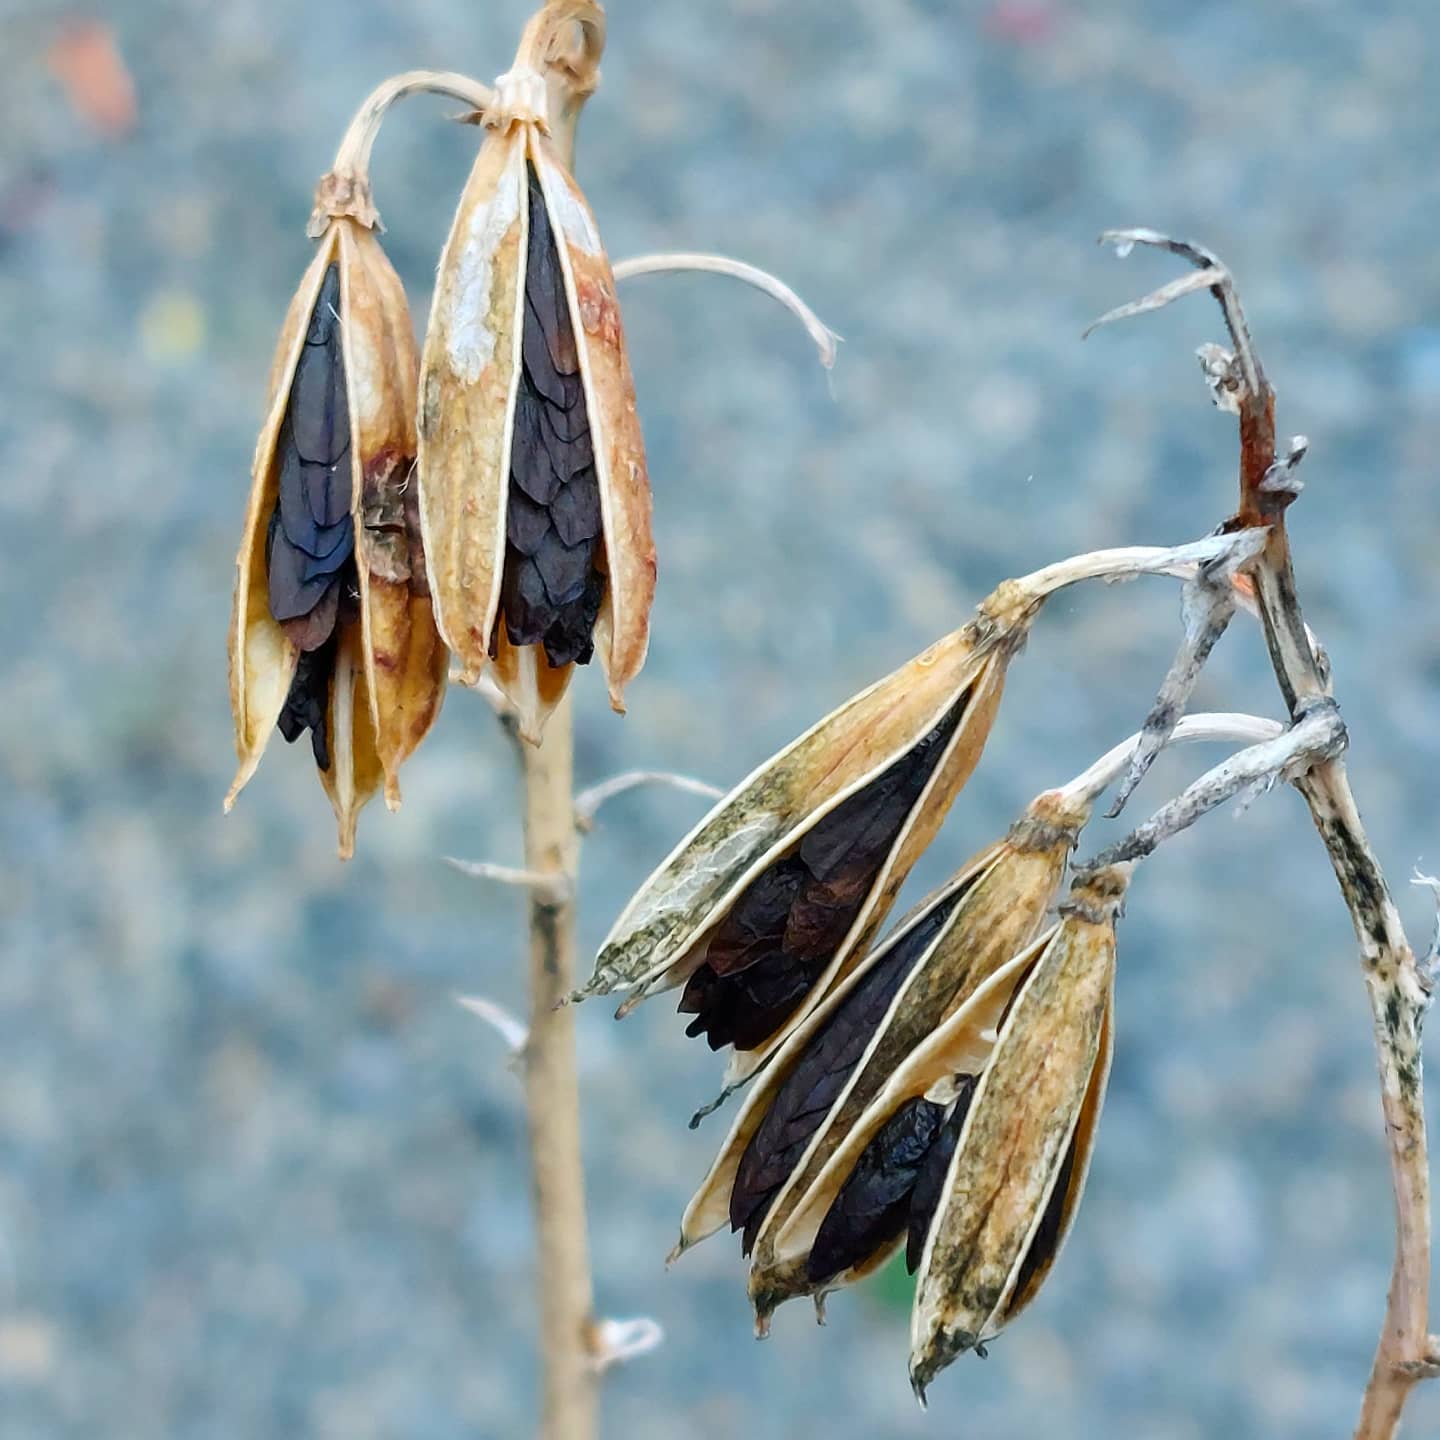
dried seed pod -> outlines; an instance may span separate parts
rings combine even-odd
[[[924,1039],[893,1069],[870,1064],[858,1071],[850,1091],[832,1110],[774,1203],[756,1238],[747,1284],[760,1334],[766,1332],[772,1311],[786,1300],[849,1283],[856,1275],[847,1271],[818,1283],[811,1279],[808,1260],[823,1223],[868,1148],[899,1110],[920,1098],[948,1107],[957,1100],[965,1078],[982,1074],[988,1063],[997,1027],[1043,946],[1043,939],[1011,957],[974,986],[941,1024],[932,1023]]]
[[[318,249],[289,308],[271,372],[270,397],[254,460],[251,493],[239,556],[230,643],[230,685],[240,766],[226,803],[227,810],[258,765],[273,726],[292,742],[308,730],[319,774],[337,815],[341,857],[352,854],[358,811],[383,783],[390,808],[399,805],[398,768],[428,732],[442,701],[448,658],[434,623],[413,485],[417,351],[403,288],[372,230],[351,217],[337,217],[321,231]]]
[[[587,664],[597,648],[615,709],[644,660],[655,577],[649,482],[614,280],[589,207],[567,168],[568,148],[578,107],[593,86],[604,34],[603,11],[582,0],[547,5],[528,26],[512,71],[497,81],[495,103],[480,117],[488,132],[461,199],[442,258],[422,360],[420,427],[420,506],[439,626],[459,662],[462,681],[475,684],[488,661],[519,716],[522,734],[534,741],[568,683],[573,664]]]
[[[716,1162],[685,1213],[679,1250],[687,1248],[728,1220],[744,1234],[744,1250],[755,1255],[751,1273],[764,1300],[759,1318],[763,1326],[773,1305],[785,1298],[833,1287],[833,1276],[823,1285],[812,1283],[803,1249],[781,1264],[774,1253],[773,1238],[890,1077],[943,1021],[1034,938],[1059,886],[1069,851],[1089,811],[1089,801],[1050,791],[1035,800],[1003,840],[984,851],[910,913],[803,1022],[749,1091]]]
[[[622,1014],[650,993],[685,984],[683,1007],[698,1018],[714,1045],[735,1044],[726,1078],[732,1086],[754,1073],[822,996],[850,969],[878,928],[908,874],[976,765],[999,704],[1006,668],[1040,605],[1035,597],[1007,583],[982,606],[976,619],[835,711],[748,777],[710,812],[643,886],[624,911],[601,949],[593,975],[577,997],[630,989]]]
[[[1075,1215],[1088,1168],[1109,1069],[1113,1040],[1114,928],[1133,866],[1124,863],[1085,874],[1076,881],[1057,927],[1016,996],[977,1089],[954,1154],[922,1256],[912,1321],[910,1373],[917,1396],[953,1358],[992,1337],[1032,1300],[1052,1266]]]

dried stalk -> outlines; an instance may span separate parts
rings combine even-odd
[[[518,744],[525,782],[525,869],[533,874],[553,877],[550,887],[531,886],[529,905],[529,968],[530,1014],[523,1073],[529,1131],[539,1286],[539,1321],[544,1371],[541,1434],[547,1440],[586,1440],[597,1433],[597,1372],[590,1349],[594,1323],[581,1150],[573,1008],[558,1004],[574,987],[575,931],[574,885],[578,856],[573,797],[573,711],[568,693],[552,714],[541,745]]]
[[[347,214],[368,228],[383,229],[373,199],[369,177],[370,156],[383,121],[394,103],[413,94],[426,93],[446,96],[466,104],[472,112],[489,108],[494,94],[490,88],[460,73],[417,70],[393,76],[377,86],[359,107],[339,146],[332,169],[318,183],[314,210],[307,230],[312,238],[320,237],[332,217]]]
[[[1410,1388],[1435,1372],[1437,1345],[1427,1332],[1430,1261],[1429,1173],[1423,1099],[1420,1039],[1434,979],[1417,964],[1386,881],[1363,827],[1343,762],[1343,738],[1338,753],[1319,758],[1295,779],[1331,860],[1359,942],[1362,971],[1371,1003],[1397,1217],[1396,1251],[1384,1322],[1362,1405],[1355,1440],[1388,1440],[1396,1434]],[[1164,248],[1195,265],[1197,272],[1107,316],[1099,324],[1156,309],[1196,289],[1209,289],[1220,305],[1235,353],[1207,346],[1200,354],[1217,404],[1238,415],[1240,438],[1240,508],[1226,528],[1233,531],[1269,527],[1265,544],[1253,571],[1256,598],[1276,678],[1292,718],[1298,722],[1314,707],[1331,703],[1328,667],[1313,648],[1299,603],[1284,517],[1300,488],[1292,473],[1305,447],[1297,439],[1287,457],[1277,457],[1273,391],[1256,354],[1232,277],[1221,261],[1207,250],[1146,230],[1108,232],[1103,238],[1127,254],[1136,243]]]

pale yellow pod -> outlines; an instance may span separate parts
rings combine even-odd
[[[921,1261],[912,1318],[910,1377],[918,1395],[955,1356],[981,1345],[1032,1299],[1069,1231],[1088,1169],[1113,1045],[1114,925],[1132,867],[1120,864],[1077,880],[1062,920],[1018,995],[997,1039],[992,1059],[975,1093],[948,1172]],[[1074,1152],[1068,1183],[1053,1216],[1044,1254],[1025,1269],[1072,1148]]]

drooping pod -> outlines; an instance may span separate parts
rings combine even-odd
[[[752,1255],[749,1286],[761,1330],[782,1300],[838,1288],[886,1257],[906,1237],[909,1190],[921,1179],[918,1168],[878,1210],[875,1197],[901,1179],[907,1150],[918,1165],[957,1105],[965,1101],[989,1055],[987,1037],[1026,971],[1023,957],[1044,924],[1090,804],[1055,791],[1039,796],[1005,838],[917,909],[875,953],[825,1006],[805,1050],[778,1055],[770,1069],[787,1073],[735,1165],[730,1194],[730,1222],[744,1221]],[[861,1049],[848,1036],[860,996],[897,963],[906,970],[879,1022]],[[854,1218],[870,1205],[874,1227],[855,1219],[847,1233],[832,1212],[847,1183]],[[829,1104],[819,1105],[813,1077],[816,1071],[837,1075]],[[937,933],[932,947],[907,966],[904,953],[932,926]],[[869,1198],[859,1205],[855,1168],[863,1161],[870,1166]],[[802,1114],[809,1133],[801,1145],[787,1132],[786,1115]]]
[[[1092,1153],[1112,1055],[1115,928],[1133,866],[1127,862],[1082,875],[1074,884],[1060,923],[1019,990],[970,1105],[945,1176],[923,1249],[912,1318],[910,1374],[917,1396],[958,1354],[980,1347],[1033,1301],[1074,1221]]]
[[[460,202],[442,258],[422,357],[420,399],[420,510],[439,625],[468,684],[476,684],[487,664],[517,711],[525,737],[536,742],[573,669],[598,653],[616,710],[623,710],[623,690],[644,664],[655,579],[649,480],[614,280],[591,211],[568,169],[575,115],[595,81],[604,38],[603,11],[585,0],[562,0],[548,5],[529,23],[511,72],[497,80],[494,103],[480,116],[487,133]]]
[[[225,808],[253,775],[274,727],[292,742],[308,731],[319,775],[337,816],[341,857],[352,854],[358,812],[382,784],[391,809],[400,803],[398,768],[428,732],[441,704],[449,661],[434,622],[414,487],[417,349],[403,288],[370,226],[344,214],[324,224],[316,254],[291,302],[272,366],[267,413],[255,451],[250,498],[239,556],[230,639],[230,688],[240,766]]]
[[[630,990],[622,1014],[646,995],[684,985],[681,1008],[693,1017],[689,1033],[705,1033],[712,1048],[734,1046],[726,1077],[732,1087],[754,1073],[865,951],[907,876],[977,764],[998,708],[1007,667],[1040,605],[1036,596],[1006,583],[980,607],[977,618],[832,713],[741,782],[679,845],[635,895],[603,944],[591,979],[576,997]]]

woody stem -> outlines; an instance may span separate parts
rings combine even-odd
[[[451,97],[477,111],[488,109],[494,95],[489,87],[460,73],[416,70],[390,77],[375,88],[359,107],[338,148],[333,168],[333,172],[367,179],[373,146],[387,112],[399,100],[420,92]]]
[[[1421,1033],[1434,978],[1418,965],[1381,867],[1366,834],[1347,776],[1343,743],[1294,778],[1331,861],[1357,937],[1361,967],[1371,1005],[1396,1214],[1396,1249],[1384,1320],[1354,1440],[1392,1440],[1411,1388],[1435,1372],[1436,1344],[1427,1333],[1431,1243],[1428,1153],[1422,1084]],[[1217,377],[1240,424],[1240,506],[1228,529],[1267,537],[1253,570],[1256,599],[1276,679],[1292,717],[1298,721],[1319,702],[1329,704],[1329,678],[1310,641],[1295,581],[1284,513],[1299,492],[1276,453],[1275,393],[1257,355],[1231,274],[1213,253],[1147,229],[1106,233],[1126,254],[1135,243],[1167,250],[1194,265],[1221,308],[1234,351],[1224,373]],[[1181,287],[1111,313],[1108,320],[1157,308],[1180,296]]]
[[[572,706],[568,694],[551,714],[540,746],[520,744],[525,786],[525,866],[528,871],[555,877],[551,887],[532,887],[529,905],[529,1032],[523,1066],[537,1250],[540,1338],[543,1375],[541,1440],[590,1440],[597,1432],[597,1383],[591,1358],[592,1290],[585,1207],[573,1007],[558,1005],[573,989],[576,910],[574,896],[579,844],[574,820]]]

